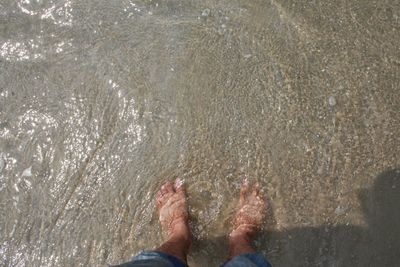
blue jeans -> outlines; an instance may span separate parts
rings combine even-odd
[[[185,263],[173,256],[168,254],[156,251],[142,251],[137,256],[133,257],[131,261],[117,266],[119,267],[188,267]],[[221,267],[271,267],[270,263],[260,254],[254,253],[245,253],[237,256],[223,264]]]

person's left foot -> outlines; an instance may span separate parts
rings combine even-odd
[[[169,238],[174,237],[179,237],[184,238],[190,240],[191,236],[190,229],[188,223],[188,209],[186,201],[186,191],[182,181],[178,180],[174,183],[169,181],[164,184],[161,188],[157,194],[157,207],[159,211],[159,219],[162,227],[167,234]]]
[[[230,233],[230,237],[241,236],[245,235],[250,237],[254,237],[254,236],[260,229],[267,213],[268,205],[266,197],[257,183],[255,186],[250,186],[246,180],[241,187],[239,203],[238,204],[238,211],[237,211],[232,232]]]

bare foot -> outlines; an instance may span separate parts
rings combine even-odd
[[[230,250],[230,258],[232,258],[243,253],[250,253],[255,252],[252,242],[255,234],[259,232],[267,212],[267,207],[268,207],[265,195],[260,189],[259,185],[250,186],[246,180],[242,186],[239,199],[238,210],[235,217],[232,231],[229,236]]]
[[[164,184],[161,188],[157,194],[157,207],[159,211],[159,218],[161,225],[163,229],[167,233],[168,237],[177,236],[181,236],[189,238],[187,235],[190,235],[190,231],[188,223],[188,210],[186,200],[186,191],[182,181],[178,180],[174,183],[169,181]]]
[[[186,192],[182,180],[177,180],[175,183],[167,182],[163,185],[157,195],[157,207],[159,211],[159,219],[162,227],[168,236],[168,240],[155,250],[174,256],[187,264],[187,255],[192,242],[192,236],[188,222],[188,209],[186,201]]]
[[[252,236],[257,233],[260,229],[266,215],[268,205],[266,199],[265,195],[261,191],[259,185],[257,184],[251,187],[249,186],[248,182],[244,182],[241,189],[239,202],[238,206],[238,210],[236,214],[233,229],[230,236],[245,234]]]

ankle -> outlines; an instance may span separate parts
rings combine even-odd
[[[254,238],[255,234],[257,233],[257,229],[252,225],[248,225],[244,224],[245,225],[241,225],[233,230],[232,231],[229,236],[229,239],[248,240],[249,240],[250,243]]]
[[[229,236],[229,243],[233,245],[238,244],[251,244],[253,240],[252,236],[247,233],[238,233],[232,232]]]
[[[171,228],[168,235],[168,240],[175,242],[177,241],[191,244],[192,240],[192,236],[187,220],[181,220],[179,221],[174,221],[174,222],[171,226]]]
[[[234,258],[234,257],[244,253],[252,253],[256,252],[256,251],[252,244],[253,240],[252,236],[246,233],[232,233],[229,237],[229,257],[230,259]]]

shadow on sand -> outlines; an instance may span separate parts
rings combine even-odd
[[[388,267],[400,266],[400,169],[394,169],[385,172],[378,176],[372,188],[360,192],[359,196],[368,226],[364,227],[347,225],[294,228],[286,231],[278,232],[266,231],[258,241],[260,250],[265,251],[273,266],[353,266],[383,266]],[[194,251],[196,251],[189,262],[193,262],[192,266],[218,266],[226,253],[227,242],[225,235],[211,240],[203,240],[196,242]]]

